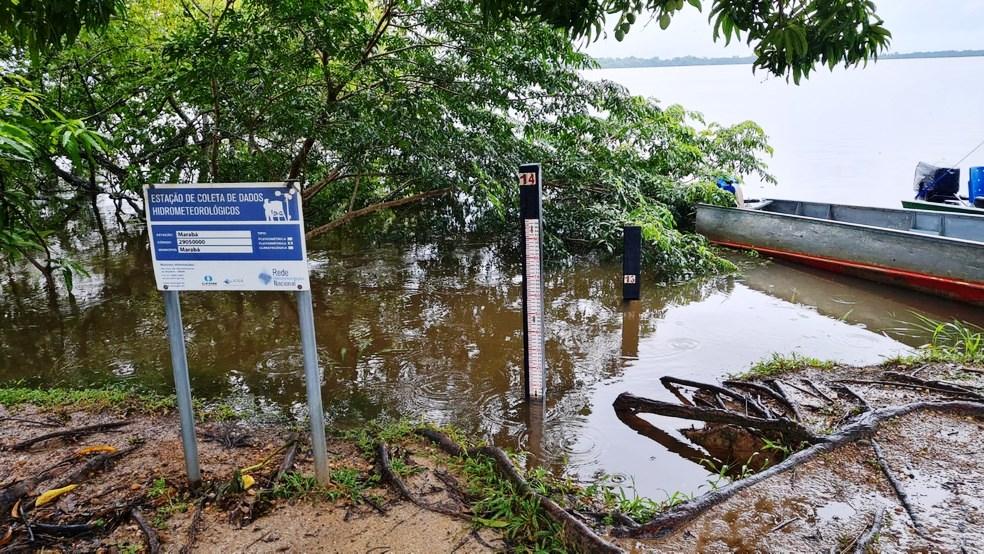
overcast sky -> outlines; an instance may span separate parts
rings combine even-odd
[[[878,12],[893,35],[890,52],[984,49],[984,0],[877,0]],[[712,0],[704,0],[704,14],[688,6],[674,18],[667,31],[660,30],[657,22],[641,17],[622,42],[618,42],[612,33],[587,47],[585,51],[596,57],[655,57],[668,58],[690,55],[703,57],[744,56],[751,53],[749,48],[742,43],[734,42],[727,47],[712,40],[712,26],[708,23],[706,13]]]

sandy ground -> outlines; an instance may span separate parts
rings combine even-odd
[[[146,551],[144,535],[128,515],[126,505],[143,498],[140,507],[145,518],[157,527],[162,552],[179,552],[186,546],[196,505],[187,492],[183,457],[176,417],[74,411],[42,412],[29,407],[12,412],[0,409],[0,488],[36,474],[68,458],[72,463],[67,468],[84,460],[76,453],[87,446],[110,445],[122,450],[137,443],[142,445],[109,468],[82,481],[78,488],[27,514],[29,522],[74,523],[119,517],[119,524],[110,533],[94,533],[76,538],[46,537],[39,531],[34,548],[45,546],[72,551],[133,552]],[[387,487],[371,484],[362,493],[373,497],[385,514],[361,501],[304,497],[277,500],[261,517],[240,527],[237,516],[238,504],[247,505],[255,496],[255,489],[216,501],[214,492],[202,511],[191,552],[292,552],[379,553],[481,552],[501,548],[503,542],[491,531],[473,532],[469,522],[426,510],[405,501]],[[250,426],[232,423],[207,423],[198,425],[199,449],[204,482],[218,484],[232,482],[235,470],[267,460],[271,471],[281,462],[285,433],[277,426]],[[110,432],[92,434],[75,441],[51,440],[20,452],[5,448],[19,441],[55,430],[124,419],[130,424]],[[374,468],[351,443],[336,440],[329,443],[331,468],[355,468],[367,480]],[[413,489],[433,503],[453,503],[452,497],[427,471],[406,479]],[[418,444],[406,459],[429,468],[449,471],[434,460],[441,458],[428,445]],[[300,474],[314,474],[309,450],[299,455],[295,469]],[[56,421],[59,426],[51,429],[2,418],[10,417],[38,421]],[[49,488],[62,472],[55,470],[53,478],[39,485],[29,498]],[[16,551],[27,549],[24,541],[13,540],[4,547]],[[0,518],[0,538],[13,522],[6,515]],[[18,522],[14,538],[26,539],[24,526]],[[161,494],[160,479],[168,486]]]
[[[163,552],[298,552],[419,553],[500,551],[506,545],[493,529],[474,530],[460,483],[463,478],[431,444],[412,438],[393,446],[392,456],[418,469],[405,479],[412,492],[431,505],[440,505],[464,517],[456,517],[424,509],[403,499],[393,488],[374,481],[374,460],[350,442],[336,439],[328,441],[332,469],[354,472],[364,485],[357,500],[342,486],[333,483],[334,499],[302,493],[276,501],[250,516],[264,481],[247,491],[230,488],[238,468],[266,462],[252,474],[272,476],[282,459],[288,434],[281,426],[238,423],[203,423],[198,426],[200,458],[208,487],[193,541],[190,536],[198,498],[187,490],[176,416],[27,409],[0,410],[0,498],[12,485],[56,467],[14,510],[18,517],[0,513],[0,552],[49,549],[86,552],[147,552],[147,541],[129,511],[135,504],[157,530]],[[885,513],[883,526],[866,552],[984,552],[984,419],[919,411],[884,423],[873,436],[850,443],[741,491],[657,539],[612,538],[614,529],[589,521],[595,531],[629,552],[854,552],[857,542],[869,531],[878,512]],[[884,368],[842,368],[812,369],[779,376],[781,387],[800,410],[803,424],[816,433],[829,434],[858,417],[859,403],[831,385],[840,379],[885,380]],[[80,448],[104,445],[135,449],[112,465],[82,479],[78,488],[32,511],[32,500],[94,454],[79,455]],[[927,400],[953,400],[952,394],[862,383],[849,385],[874,409]],[[904,370],[920,378],[954,383],[973,391],[984,391],[984,375],[946,364]],[[123,420],[127,426],[70,440],[50,440],[19,451],[10,448],[18,442],[56,430]],[[38,525],[83,523],[102,521],[104,528],[69,537],[49,535]],[[879,444],[884,462],[912,509],[905,509],[876,455],[873,443]],[[301,475],[313,475],[310,452],[301,449],[294,469]],[[715,434],[708,425],[701,432],[681,434],[702,441]],[[25,520],[36,528],[35,542],[29,542]],[[746,453],[747,444],[729,451]]]

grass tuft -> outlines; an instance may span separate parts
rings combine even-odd
[[[809,368],[829,370],[837,366],[835,362],[822,360],[812,357],[804,356],[794,352],[788,355],[773,353],[770,358],[755,363],[746,371],[734,377],[741,379],[748,379],[772,377]]]

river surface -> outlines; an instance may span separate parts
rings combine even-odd
[[[417,417],[455,425],[505,447],[529,449],[530,461],[588,480],[601,473],[658,500],[675,491],[694,494],[706,489],[713,474],[623,425],[610,405],[621,391],[673,401],[658,381],[664,374],[711,382],[773,354],[791,352],[856,364],[875,363],[925,343],[928,337],[906,327],[916,312],[942,319],[957,318],[984,325],[982,311],[931,297],[791,265],[737,256],[743,267],[741,276],[709,278],[660,288],[644,281],[642,300],[624,307],[619,299],[620,265],[585,261],[546,269],[548,392],[545,414],[525,410],[521,389],[522,342],[519,261],[482,242],[416,243],[370,240],[356,232],[311,244],[312,281],[325,407],[330,425],[352,425],[378,416]],[[801,88],[750,77],[749,68],[738,66],[617,70],[607,73],[635,90],[686,103],[720,120],[759,119],[771,134],[777,150],[772,166],[791,196],[875,205],[908,192],[907,174],[916,160],[961,153],[976,131],[984,134],[980,96],[967,81],[969,74],[984,75],[984,60],[884,61],[867,72],[820,76]],[[22,267],[0,276],[0,383],[74,387],[124,381],[166,393],[173,391],[161,296],[155,289],[145,237],[133,228],[129,238],[102,243],[95,234],[79,232],[67,237],[93,275],[79,281],[75,294],[50,305],[36,274]],[[187,293],[182,299],[194,396],[207,400],[223,399],[247,410],[303,417],[305,401],[295,302],[287,294]],[[941,99],[914,84],[944,78],[958,90]],[[649,418],[671,433],[688,422]],[[875,89],[896,112],[891,116],[869,96]]]
[[[350,425],[381,415],[419,417],[480,433],[498,445],[532,450],[534,461],[588,479],[602,471],[650,496],[662,497],[665,491],[697,492],[707,485],[708,472],[627,428],[616,417],[610,405],[622,391],[671,400],[657,380],[664,375],[711,381],[777,352],[794,352],[853,363],[873,363],[926,341],[903,326],[915,310],[936,317],[957,317],[982,323],[979,312],[925,296],[763,260],[747,259],[742,277],[715,277],[667,287],[643,286],[642,301],[623,307],[619,295],[620,265],[589,263],[546,270],[549,383],[545,414],[528,413],[523,407],[521,387],[522,340],[519,265],[483,243],[368,244],[359,240],[336,240],[312,245],[313,292],[326,413],[332,425]],[[144,236],[136,235],[116,246],[83,250],[93,275],[80,283],[74,297],[49,305],[35,275],[27,270],[6,275],[0,295],[0,383],[78,386],[117,382],[133,383],[166,393],[173,391],[161,296],[155,289]],[[194,395],[203,399],[226,399],[243,408],[290,416],[304,416],[305,401],[295,302],[287,294],[185,293],[182,299]],[[666,420],[669,430],[685,424]]]
[[[658,99],[665,105],[677,103],[704,114],[708,121],[730,124],[752,119],[764,128],[776,152],[768,165],[780,184],[763,186],[754,178],[747,180],[751,196],[898,208],[901,198],[911,198],[914,168],[921,161],[950,168],[984,140],[984,57],[968,58],[882,60],[863,68],[830,72],[823,68],[797,86],[761,72],[753,74],[749,65],[652,68],[606,69],[587,72],[588,78],[612,80],[627,87],[632,93]],[[984,166],[984,147],[960,163],[962,193],[966,195],[969,166]]]

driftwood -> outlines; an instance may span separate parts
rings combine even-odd
[[[388,448],[384,443],[378,443],[376,448],[377,462],[377,467],[383,480],[393,485],[402,497],[419,507],[427,510],[457,518],[471,522],[471,516],[465,513],[436,504],[432,504],[424,501],[419,496],[412,492],[403,480],[393,469],[390,460],[390,456]]]
[[[471,457],[483,456],[492,459],[499,474],[511,482],[519,493],[537,501],[551,519],[560,525],[563,530],[566,542],[579,552],[594,553],[624,553],[622,549],[604,539],[549,498],[536,492],[519,473],[504,451],[496,447],[484,447],[465,450],[446,435],[432,429],[418,429],[418,434],[431,440],[449,454],[458,457],[466,456]]]
[[[984,403],[961,401],[948,401],[938,402],[928,401],[884,408],[865,413],[858,420],[832,435],[826,437],[824,441],[796,453],[775,466],[686,502],[658,515],[650,521],[636,528],[615,528],[614,533],[619,536],[653,539],[664,536],[680,526],[750,487],[784,473],[814,458],[874,434],[883,422],[919,411],[930,411],[984,417]]]
[[[629,393],[623,393],[618,396],[613,404],[616,411],[624,410],[636,413],[643,412],[665,416],[706,422],[710,423],[733,424],[741,427],[782,433],[789,439],[796,441],[805,441],[812,444],[825,441],[824,437],[819,437],[797,422],[781,419],[768,419],[746,416],[733,412],[724,410],[683,406],[636,396]]]
[[[59,438],[76,438],[87,435],[115,429],[129,425],[129,421],[120,421],[114,422],[104,423],[81,427],[49,433],[20,442],[10,446],[9,450],[24,450],[34,445],[54,439]]]
[[[146,541],[149,554],[160,554],[160,540],[157,532],[146,520],[138,508],[134,507],[130,512],[131,516],[143,533]]]

